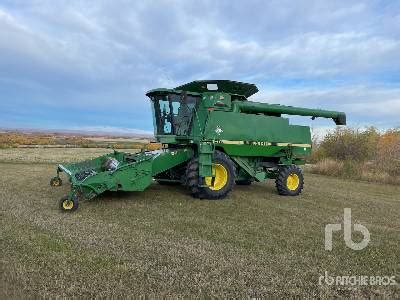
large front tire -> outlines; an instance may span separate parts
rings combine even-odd
[[[232,189],[234,184],[235,172],[235,166],[231,159],[224,153],[219,151],[215,151],[213,157],[213,173],[216,177],[205,177],[204,179],[199,177],[199,161],[197,157],[193,158],[187,165],[186,173],[187,185],[193,197],[203,199],[224,199]]]
[[[279,172],[275,182],[277,190],[280,195],[292,196],[296,196],[300,194],[303,188],[304,182],[304,178],[301,170],[298,166],[294,165],[288,166],[283,166],[279,168]]]

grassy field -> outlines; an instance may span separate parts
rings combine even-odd
[[[89,136],[89,132],[68,132],[38,132],[19,130],[6,130],[4,131],[0,130],[0,149],[17,148],[63,148],[67,147],[80,148],[106,148],[110,146],[120,149],[124,148],[133,149],[141,149],[153,140],[151,136],[145,137],[132,137],[114,136],[108,135],[102,136],[94,134]]]
[[[96,148],[59,148],[55,149],[49,148],[11,148],[7,149],[0,149],[0,163],[15,163],[56,164],[63,162],[74,162],[92,158],[114,151],[110,149]],[[135,153],[134,152],[139,150],[129,149],[125,151]],[[124,151],[122,150],[118,149],[118,151]]]
[[[78,211],[72,214],[63,214],[58,210],[57,200],[68,192],[68,185],[53,189],[48,185],[49,179],[55,174],[55,162],[80,159],[99,154],[98,149],[48,149],[52,153],[37,149],[0,150],[0,166],[2,173],[0,180],[0,234],[1,268],[0,298],[35,296],[55,297],[60,296],[108,297],[134,295],[248,297],[277,296],[296,296],[310,297],[355,296],[368,297],[378,295],[399,298],[399,286],[342,286],[318,285],[319,278],[326,271],[333,276],[395,276],[399,283],[400,257],[400,187],[337,179],[318,175],[306,174],[305,190],[301,196],[292,198],[278,196],[272,182],[265,184],[254,184],[250,187],[236,186],[226,201],[202,201],[192,199],[182,187],[168,187],[154,184],[145,192],[109,193],[88,202],[82,202]],[[369,246],[360,252],[345,247],[342,233],[335,233],[332,252],[324,251],[324,228],[327,223],[342,223],[344,207],[352,208],[352,223],[361,223],[369,229],[372,238]],[[353,240],[361,238],[355,234]]]

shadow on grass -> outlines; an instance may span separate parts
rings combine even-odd
[[[171,186],[167,185],[161,185],[157,183],[152,183],[148,188],[143,191],[106,191],[92,199],[88,200],[83,200],[87,203],[111,202],[118,203],[116,202],[136,201],[134,202],[150,201],[154,202],[162,198],[171,198],[171,196],[187,196],[187,200],[193,199],[189,194],[187,189],[184,186],[180,185]]]
[[[110,209],[128,209],[133,208],[137,209],[145,205],[149,207],[159,207],[167,208],[172,207],[179,202],[183,205],[182,201],[187,202],[190,207],[195,208],[201,207],[206,210],[209,208],[215,210],[217,206],[221,209],[229,209],[233,205],[247,205],[243,203],[257,199],[263,199],[263,202],[273,202],[286,200],[290,201],[294,200],[293,197],[287,197],[279,196],[273,183],[254,183],[248,186],[235,185],[232,190],[226,198],[218,200],[199,199],[191,196],[187,188],[181,185],[161,185],[157,183],[152,183],[148,188],[143,191],[107,191],[90,200],[83,200],[83,205],[91,209],[102,210],[108,211]]]

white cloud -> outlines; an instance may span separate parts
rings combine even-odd
[[[20,101],[35,106],[57,106],[65,110],[97,109],[116,114],[123,110],[130,110],[139,116],[146,101],[144,91],[161,86],[172,87],[191,80],[208,78],[241,80],[257,83],[263,93],[255,98],[286,104],[344,110],[355,123],[395,124],[399,117],[394,113],[398,108],[400,71],[400,4],[379,5],[371,1],[364,1],[352,4],[347,1],[324,2],[287,0],[263,2],[201,1],[160,1],[156,2],[104,1],[93,2],[32,0],[28,2],[5,1],[0,4],[0,87],[3,93],[0,97],[0,104],[11,98],[17,98],[16,92],[24,91]],[[134,111],[140,105],[141,110]]]
[[[8,45],[15,45],[14,50],[23,50],[26,55],[42,54],[41,61],[85,77],[92,80],[103,79],[111,80],[122,74],[137,78],[136,67],[141,74],[160,68],[160,64],[170,69],[171,77],[183,77],[180,70],[197,74],[210,74],[222,76],[251,77],[258,80],[271,77],[288,78],[295,76],[304,78],[340,76],[349,76],[363,72],[382,70],[398,70],[400,66],[400,44],[399,39],[383,35],[377,35],[366,28],[360,30],[332,31],[318,31],[318,27],[293,35],[287,34],[272,40],[263,36],[246,37],[245,33],[239,34],[220,27],[227,19],[219,19],[218,5],[212,5],[215,15],[205,21],[207,14],[199,16],[187,13],[191,8],[179,2],[161,2],[156,5],[150,4],[117,5],[111,10],[108,4],[86,5],[73,1],[67,6],[40,1],[33,10],[41,18],[40,22],[31,15],[23,15],[18,22],[8,13],[3,12],[23,33],[16,33],[7,40]],[[340,6],[329,10],[330,14],[322,7],[318,7],[327,20],[322,20],[318,14],[321,25],[364,11],[366,5],[359,4],[345,8]],[[251,18],[239,22],[245,27],[254,22]],[[285,28],[295,26],[293,19],[287,19]],[[264,18],[273,17],[274,11],[265,11]],[[316,17],[311,14],[303,12],[305,18]],[[289,12],[295,12],[297,8],[288,8]],[[18,42],[14,41],[19,35],[23,35]],[[26,30],[30,25],[34,31],[30,32]],[[266,27],[266,36],[270,34]],[[0,41],[6,39],[2,36]]]
[[[262,92],[253,96],[254,101],[258,101],[288,105],[342,111],[346,112],[348,124],[354,126],[376,125],[382,128],[400,126],[400,120],[398,117],[400,114],[400,87],[365,85],[340,85],[331,87],[308,87],[286,88],[276,88],[268,86],[262,87]]]
[[[261,78],[278,76],[282,78],[295,76],[305,78],[328,77],[340,75],[348,75],[383,68],[393,69],[400,68],[400,41],[391,38],[371,36],[364,33],[352,32],[332,34],[323,34],[311,32],[294,37],[284,39],[274,42],[265,43],[256,41],[244,42],[237,40],[230,40],[226,38],[219,39],[216,44],[228,64],[237,66],[237,71],[248,73],[252,70],[256,75],[251,76]]]
[[[359,103],[352,103],[344,104],[345,110],[352,112],[356,112],[363,115],[371,115],[375,116],[378,115],[384,117],[399,117],[400,113],[400,94],[396,94],[397,98],[391,99],[382,99],[378,101]],[[400,126],[400,117],[397,121]]]

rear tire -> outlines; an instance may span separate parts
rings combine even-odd
[[[190,191],[193,197],[203,199],[211,199],[216,200],[225,198],[232,189],[234,184],[235,172],[235,166],[231,159],[224,153],[219,151],[215,151],[213,157],[213,167],[216,175],[214,178],[210,177],[202,178],[199,177],[199,161],[197,157],[194,158],[188,163],[186,171],[186,177],[187,181],[186,184]],[[205,182],[200,182],[201,179]],[[206,185],[208,186],[201,186]]]
[[[275,182],[277,190],[280,195],[291,196],[296,196],[300,194],[303,188],[304,182],[304,178],[301,170],[298,166],[294,165],[287,166],[283,166],[279,168],[279,172]]]

